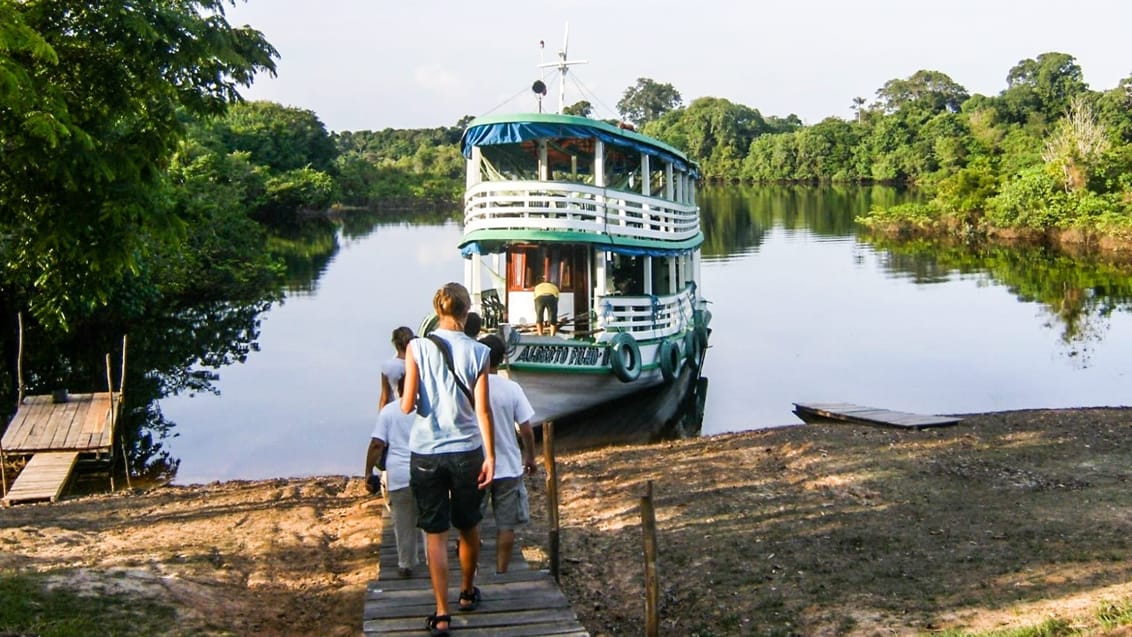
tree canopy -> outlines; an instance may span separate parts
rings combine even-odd
[[[287,171],[309,167],[322,171],[329,171],[338,152],[334,141],[316,114],[309,110],[284,106],[270,101],[252,101],[233,104],[224,117],[212,123],[213,132],[226,151],[247,151],[253,162],[264,165],[275,171]]]
[[[217,115],[239,97],[237,87],[249,85],[257,72],[274,72],[275,49],[254,29],[228,25],[222,0],[104,1],[92,3],[0,1],[0,199],[0,252],[4,256],[0,280],[6,302],[28,306],[40,320],[65,324],[68,314],[101,304],[126,272],[134,272],[152,237],[175,235],[181,228],[169,200],[166,168],[185,131],[185,117]]]
[[[906,79],[896,79],[888,81],[877,93],[879,103],[886,112],[893,113],[902,109],[915,108],[930,114],[935,114],[945,111],[958,112],[963,102],[968,99],[969,95],[965,88],[955,82],[947,75],[937,71],[921,70]]]
[[[622,117],[635,125],[640,126],[659,117],[681,105],[682,99],[679,92],[670,84],[662,84],[648,78],[641,77],[637,79],[636,84],[626,89],[621,100],[617,103],[616,108]]]

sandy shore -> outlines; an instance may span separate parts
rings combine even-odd
[[[1088,634],[1132,635],[1132,409],[1025,410],[970,416],[957,426],[916,432],[840,424],[807,425],[663,443],[565,453],[558,459],[562,502],[562,584],[581,620],[594,635],[641,634],[643,574],[639,504],[648,482],[653,483],[659,530],[662,634],[678,635],[913,635],[948,629],[983,631],[1061,621]],[[104,597],[122,595],[175,609],[177,620],[166,634],[355,635],[360,631],[364,585],[376,576],[382,500],[366,494],[359,477],[332,477],[221,483],[82,497],[51,504],[15,506],[0,512],[0,583],[20,572],[48,586]],[[537,566],[545,566],[544,483],[537,477],[529,483],[536,522],[521,533],[525,556]],[[0,632],[32,628],[2,624]],[[1106,628],[1104,616],[1119,618]]]

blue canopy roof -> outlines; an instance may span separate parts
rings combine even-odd
[[[470,158],[472,147],[501,144],[514,144],[532,140],[552,138],[596,138],[606,144],[634,150],[669,162],[678,170],[689,173],[694,179],[699,177],[698,165],[688,159],[679,151],[665,143],[635,132],[618,128],[604,122],[583,117],[551,114],[527,114],[478,118],[470,123],[461,140],[461,150],[465,157]]]

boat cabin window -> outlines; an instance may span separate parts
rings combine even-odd
[[[650,183],[651,195],[659,197],[665,194],[666,166],[660,159],[654,158],[650,162]]]
[[[638,151],[615,147],[608,144],[605,149],[606,177],[608,188],[633,192],[640,192],[642,180],[641,175],[641,157]]]
[[[615,253],[611,253],[608,272],[611,280],[610,289],[617,294],[631,296],[644,294],[644,259],[649,257],[633,256]]]
[[[594,165],[595,161],[595,140],[591,138],[582,139],[578,138],[547,139],[547,158],[550,170],[551,181],[562,181],[588,184],[593,185],[595,181]]]
[[[662,295],[672,294],[675,290],[672,284],[671,272],[669,266],[669,259],[661,257],[652,257],[652,288],[653,294]]]
[[[518,180],[538,180],[540,155],[539,142],[545,142],[546,148],[547,173],[552,181],[559,181],[594,184],[595,140],[591,138],[550,138],[542,140],[529,140],[513,144],[496,144],[481,146],[481,179],[485,181]]]
[[[584,285],[585,261],[585,249],[574,246],[544,246],[523,245],[512,247],[508,253],[508,291],[530,291],[541,281],[544,275],[563,291],[573,290],[580,285]]]
[[[527,180],[533,181],[538,179],[537,150],[534,159],[527,157],[522,151],[519,144],[507,144],[503,145],[488,145],[480,147],[481,151],[481,180],[486,181]]]
[[[596,140],[592,138],[546,138],[510,144],[493,144],[481,146],[480,177],[482,181],[524,180],[529,181],[539,180],[539,175],[546,174],[551,181],[580,183],[595,185]],[[668,164],[663,160],[654,156],[649,163],[648,174],[644,174],[641,154],[638,150],[606,144],[604,148],[606,188],[654,196],[665,196],[668,177]],[[540,145],[546,145],[546,172],[540,171]],[[674,186],[668,195],[675,198],[677,190]],[[649,192],[644,192],[646,182]]]

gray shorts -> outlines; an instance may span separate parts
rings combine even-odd
[[[518,526],[529,522],[530,518],[528,497],[522,477],[499,478],[493,481],[484,498],[485,514],[489,499],[494,512],[497,530],[513,530]]]

